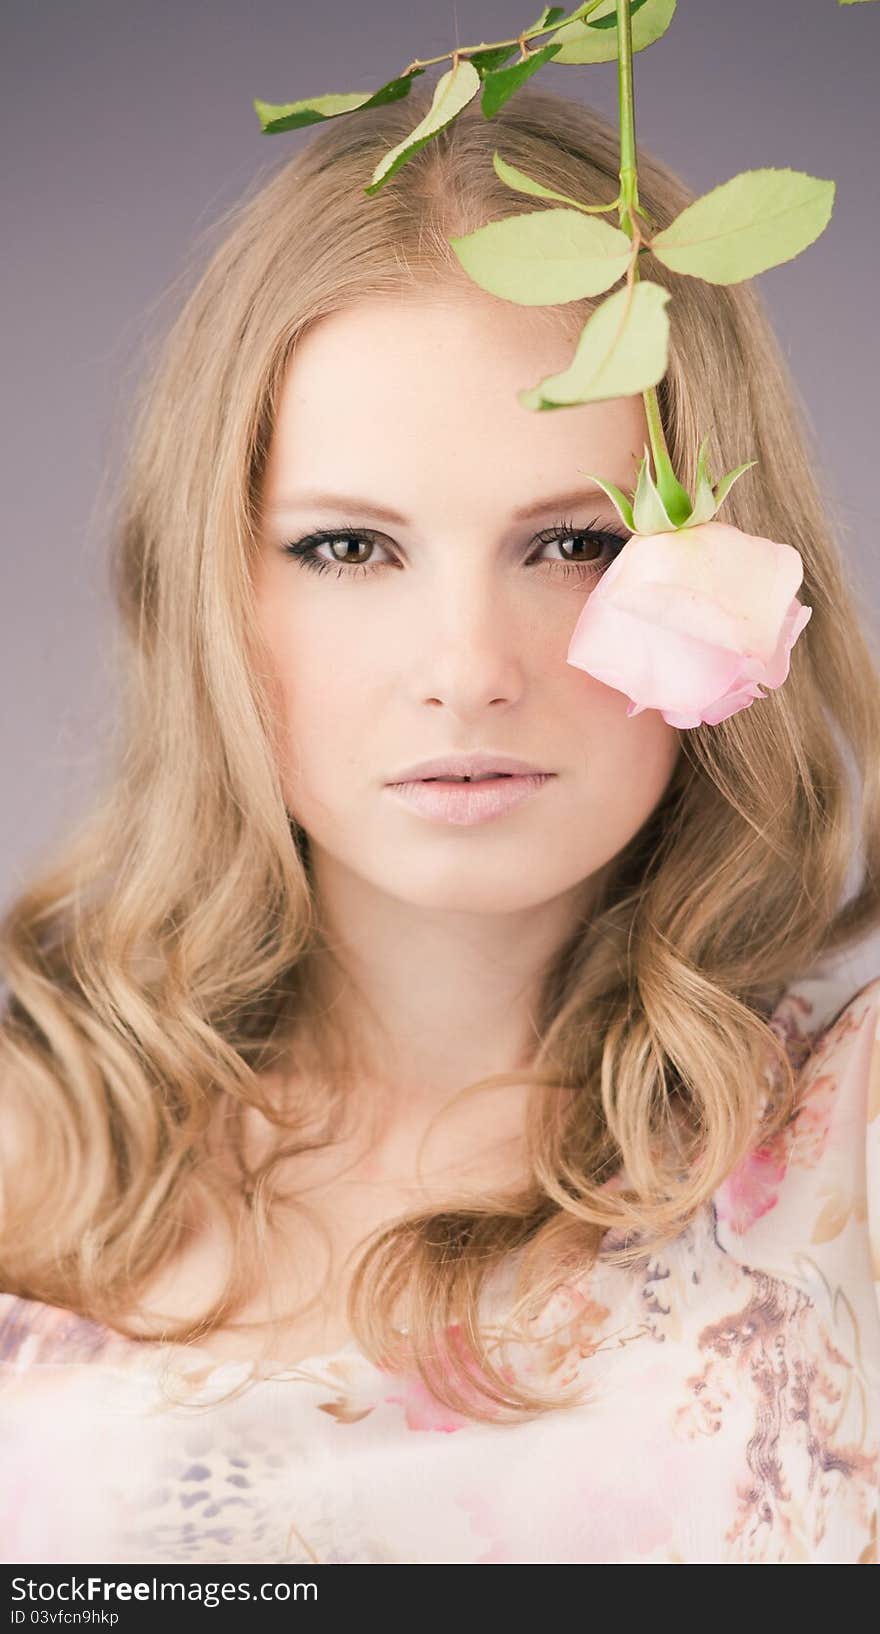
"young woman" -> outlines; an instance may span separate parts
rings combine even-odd
[[[677,278],[670,368],[659,388],[665,435],[682,481],[708,428],[713,470],[756,459],[725,500],[724,519],[800,550],[812,618],[783,687],[719,724],[681,732],[565,661],[578,610],[627,538],[591,470],[631,491],[647,438],[641,397],[529,414],[515,393],[565,366],[592,302],[529,310],[485,295],[463,274],[447,240],[512,211],[491,154],[590,204],[615,196],[617,133],[588,108],[526,87],[489,123],[469,108],[373,198],[362,192],[377,161],[424,113],[417,96],[328,124],[239,209],[176,320],[141,401],[115,543],[114,579],[127,642],[119,750],[104,796],[63,857],[8,907],[1,950],[9,993],[0,1039],[0,1549],[15,1562],[866,1562],[875,1558],[880,1434],[878,1267],[880,1124],[870,1093],[880,976],[858,990],[828,962],[880,924],[880,679],[813,475],[797,398],[754,290]],[[660,228],[690,200],[684,185],[642,151],[639,197]]]

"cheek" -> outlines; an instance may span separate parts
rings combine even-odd
[[[628,697],[571,666],[565,666],[573,681],[566,708],[566,731],[576,783],[589,815],[589,828],[608,854],[622,847],[640,828],[664,794],[682,751],[681,733],[665,721],[658,711],[646,710],[637,716],[627,717]]]
[[[665,722],[658,711],[648,710],[635,717],[626,717],[627,700],[623,694],[613,694],[619,700],[613,725],[595,741],[595,762],[599,782],[605,793],[619,826],[627,831],[626,839],[635,833],[663,796],[681,753],[681,733]]]
[[[322,617],[317,607],[299,617],[291,607],[271,610],[266,628],[276,692],[284,787],[288,800],[304,808],[311,802],[334,801],[334,791],[350,789],[350,773],[381,716],[384,676],[390,648],[362,625],[350,632],[340,627],[340,621]]]
[[[647,765],[662,765],[675,758],[681,743],[681,732],[666,722],[658,710],[646,709],[632,716],[627,714],[631,701],[629,695],[567,664],[568,673],[579,677],[584,684],[581,694],[581,707],[587,723],[587,732],[590,736],[592,724],[601,725],[601,746],[612,758],[619,757],[622,763],[634,756],[643,755]]]

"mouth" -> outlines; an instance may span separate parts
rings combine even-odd
[[[526,775],[548,775],[548,769],[540,764],[499,751],[481,750],[465,752],[452,752],[405,765],[387,780],[392,786],[412,782],[478,782],[502,777],[511,778]]]
[[[476,775],[436,775],[389,784],[386,791],[419,816],[431,821],[460,826],[469,826],[502,817],[533,796],[555,777],[552,773],[529,772],[525,773],[492,773]]]

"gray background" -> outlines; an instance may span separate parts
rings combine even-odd
[[[4,358],[6,382],[0,436],[3,505],[0,673],[3,797],[0,801],[0,903],[86,804],[102,751],[102,726],[114,708],[106,660],[111,613],[105,580],[106,510],[144,339],[165,322],[186,251],[259,175],[310,138],[311,130],[264,137],[253,109],[253,97],[279,103],[322,92],[375,89],[414,58],[509,36],[538,17],[538,0],[341,0],[330,6],[275,0],[5,0],[0,74],[3,181]],[[748,167],[789,166],[838,182],[834,213],[826,232],[800,256],[756,280],[795,376],[815,434],[822,477],[873,631],[879,627],[876,314],[879,3],[839,7],[834,0],[681,0],[669,34],[634,59],[637,135],[700,193]],[[587,99],[617,123],[616,64],[543,69],[533,82]]]

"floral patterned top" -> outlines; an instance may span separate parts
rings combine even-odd
[[[288,1369],[207,1359],[185,1347],[132,1340],[59,1308],[0,1294],[0,1559],[12,1564],[607,1563],[877,1563],[880,1439],[880,975],[852,996],[852,980],[811,976],[789,987],[770,1019],[796,1065],[802,1087],[798,1110],[781,1136],[752,1152],[675,1242],[633,1269],[598,1263],[555,1295],[544,1315],[557,1334],[549,1347],[522,1345],[522,1367],[540,1351],[543,1382],[589,1384],[586,1402],[515,1423],[484,1423],[449,1411],[427,1394],[416,1375],[381,1372],[354,1344]],[[248,1388],[226,1405],[215,1400],[244,1375]]]

